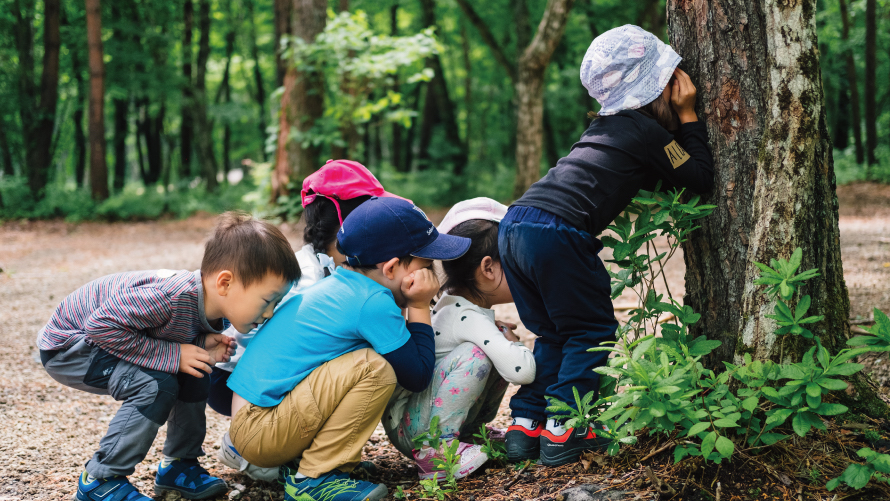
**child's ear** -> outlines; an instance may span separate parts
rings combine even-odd
[[[387,279],[392,280],[395,278],[395,271],[396,267],[400,264],[399,258],[393,258],[381,264],[381,271]]]
[[[219,296],[227,296],[230,289],[234,282],[234,277],[232,272],[228,270],[223,270],[218,273],[216,277],[216,291]]]
[[[496,263],[491,256],[485,256],[480,263],[480,269],[484,277],[489,280],[493,280],[496,278],[495,267]]]

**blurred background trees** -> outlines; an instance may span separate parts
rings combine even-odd
[[[515,198],[570,149],[588,123],[586,112],[599,108],[578,81],[579,63],[592,39],[607,29],[632,22],[667,39],[665,0],[486,0],[173,0],[0,0],[0,217],[149,218],[169,213],[264,207],[285,217],[299,212],[298,187],[303,177],[336,156],[363,161],[389,189],[428,206],[444,206],[467,197],[485,195],[507,202]],[[859,180],[890,181],[890,0],[819,0],[816,16],[827,115],[839,183]]]

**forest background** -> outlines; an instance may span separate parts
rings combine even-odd
[[[592,39],[609,28],[634,23],[666,39],[665,0],[578,0],[566,15],[565,30],[550,56],[530,78],[521,60],[536,40],[546,0],[470,2],[466,0],[191,0],[165,2],[157,0],[73,1],[0,0],[0,218],[141,219],[239,208],[292,218],[299,213],[299,182],[331,157],[351,158],[366,164],[389,189],[425,206],[443,207],[472,196],[488,196],[508,203],[567,152],[589,122],[586,113],[599,107],[578,81],[579,65]],[[838,184],[865,179],[890,183],[890,0],[819,0],[816,7],[821,69]],[[526,85],[537,77],[543,89],[543,113],[540,125],[524,118]],[[539,154],[521,146],[540,142]],[[295,39],[311,39],[323,32],[313,45]]]

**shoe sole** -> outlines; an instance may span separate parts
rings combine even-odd
[[[480,468],[484,464],[488,461],[489,457],[485,454],[479,454],[470,461],[470,462],[462,466],[460,470],[454,475],[455,479],[460,479],[465,477],[469,475]]]
[[[364,499],[364,501],[378,501],[382,500],[386,498],[388,494],[388,490],[386,486],[382,484],[378,484],[376,488],[369,493]]]
[[[515,450],[507,450],[507,461],[514,463],[529,460],[538,460],[541,456],[539,447],[530,447],[530,448]]]
[[[178,492],[183,499],[201,500],[211,498],[226,493],[229,488],[225,483],[221,483],[202,492],[198,493],[194,493],[172,486],[162,486],[156,483],[154,485],[154,491],[156,496],[163,496],[165,492],[172,491]]]

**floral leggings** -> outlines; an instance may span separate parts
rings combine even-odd
[[[508,384],[495,369],[491,361],[479,347],[471,343],[463,343],[437,363],[432,381],[429,387],[422,392],[410,394],[403,416],[399,419],[397,428],[392,430],[384,419],[384,428],[392,444],[405,455],[411,458],[414,445],[411,439],[429,430],[432,418],[438,415],[441,438],[470,437],[479,431],[479,427],[493,420],[496,416]]]

